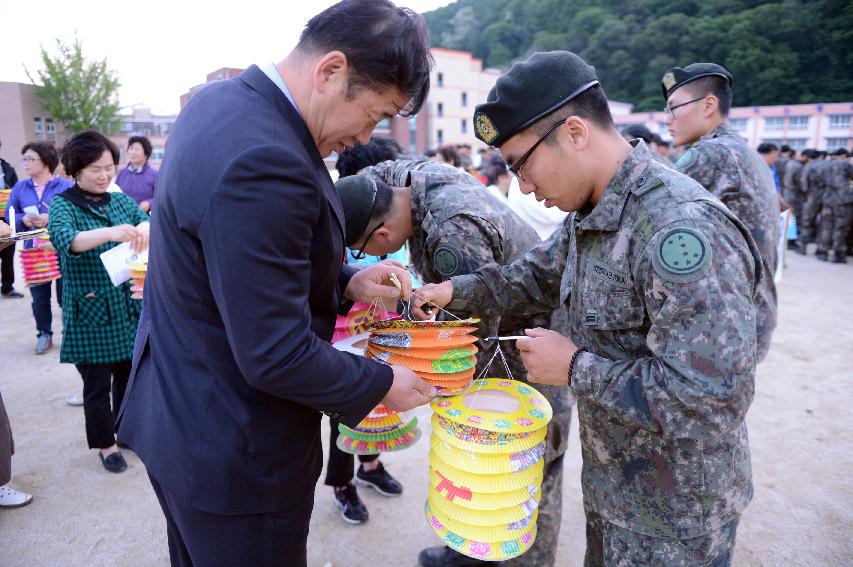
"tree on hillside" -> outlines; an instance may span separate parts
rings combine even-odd
[[[57,122],[62,123],[67,133],[76,133],[88,128],[94,128],[106,134],[113,134],[119,126],[118,113],[119,108],[117,93],[120,84],[115,72],[108,67],[106,59],[98,61],[89,61],[84,57],[81,40],[75,36],[73,44],[69,45],[57,39],[57,53],[51,54],[42,46],[41,56],[44,69],[37,71],[38,83],[27,70],[28,77],[37,88],[36,93],[45,108]]]

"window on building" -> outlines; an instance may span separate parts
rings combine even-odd
[[[841,148],[847,149],[849,145],[850,138],[844,137],[835,137],[831,138],[826,138],[825,148],[829,151]]]
[[[796,116],[788,118],[788,125],[789,129],[796,130],[804,130],[808,128],[809,120],[809,116]]]
[[[851,122],[851,115],[829,115],[829,129],[849,129]]]
[[[761,143],[775,144],[778,147],[782,147],[780,146],[787,142],[783,139],[781,138],[762,138]]]
[[[463,107],[467,107],[467,103],[468,99],[467,94],[466,92],[462,92],[461,95],[461,106]]]
[[[45,119],[45,134],[47,141],[55,144],[57,140],[56,131],[56,126],[53,120],[49,118]]]
[[[765,128],[768,130],[780,130],[784,129],[784,117],[769,117],[765,119]]]
[[[443,103],[439,102],[436,105],[436,115],[441,118],[444,114],[444,110]]]
[[[462,119],[460,122],[460,130],[462,134],[467,134],[468,121],[466,119]]]
[[[33,118],[33,124],[34,140],[44,140],[45,138],[44,122],[42,118],[38,117]]]
[[[126,121],[121,123],[121,132],[125,133],[129,133],[133,131],[134,127],[133,123],[128,121]]]
[[[807,144],[808,140],[807,138],[796,138],[794,139],[788,139],[787,144],[793,149],[799,151],[807,148]]]
[[[437,86],[439,87],[443,87],[444,85],[444,80],[443,73],[438,71],[437,76]]]
[[[729,124],[732,129],[739,132],[747,130],[747,125],[748,119],[744,118],[729,119]]]
[[[153,161],[162,161],[164,157],[164,148],[153,148],[152,151],[151,158],[149,158]]]
[[[419,153],[417,150],[417,116],[413,116],[408,118],[409,136],[409,154],[415,155]]]
[[[443,130],[439,129],[438,129],[436,133],[436,140],[438,145],[442,145],[444,142]]]

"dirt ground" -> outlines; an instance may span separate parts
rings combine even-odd
[[[853,452],[851,403],[853,390],[853,265],[832,265],[793,254],[779,288],[780,316],[770,356],[758,369],[756,399],[748,415],[756,495],[740,523],[735,561],[738,566],[853,565]],[[25,508],[0,511],[0,566],[139,566],[168,564],[165,523],[140,461],[127,451],[129,470],[117,476],[104,471],[95,452],[86,448],[82,408],[66,406],[65,397],[70,392],[81,393],[82,383],[73,366],[58,364],[58,347],[43,356],[33,356],[35,333],[28,298],[0,301],[0,386],[11,421],[17,446],[11,485],[34,494],[34,502]],[[406,486],[403,496],[390,500],[364,488],[360,492],[370,512],[370,522],[360,526],[345,525],[334,508],[329,488],[318,485],[309,541],[309,565],[321,567],[414,566],[419,549],[440,543],[422,516],[427,487],[429,409],[416,411],[425,435],[419,444],[407,451],[383,456],[383,463]],[[564,510],[557,565],[581,566],[585,542],[579,478],[581,464],[575,415],[565,471]],[[55,308],[55,332],[61,330],[60,311]],[[328,425],[324,421],[324,443],[328,436]]]

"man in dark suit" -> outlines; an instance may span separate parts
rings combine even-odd
[[[175,124],[158,181],[144,307],[118,436],[141,457],[166,517],[172,565],[304,565],[314,489],[321,468],[320,411],[353,427],[379,402],[399,411],[427,403],[435,391],[407,368],[386,366],[334,350],[329,344],[341,301],[400,296],[388,279],[393,272],[404,282],[403,297],[412,289],[406,270],[383,263],[357,273],[342,264],[344,249],[343,212],[322,157],[368,139],[377,122],[392,115],[416,113],[427,96],[431,63],[425,26],[420,16],[382,0],[345,0],[309,20],[296,49],[278,65],[253,66],[238,78],[208,86],[189,102]]]

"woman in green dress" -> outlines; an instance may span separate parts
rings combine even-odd
[[[114,287],[100,258],[101,254],[123,242],[130,242],[136,252],[140,252],[148,247],[148,217],[132,198],[122,193],[107,192],[119,158],[119,150],[108,138],[96,131],[86,130],[67,140],[61,160],[68,174],[76,183],[52,202],[48,228],[53,245],[58,252],[64,281],[63,298],[63,337],[60,355],[61,362],[74,364],[82,377],[87,441],[90,448],[98,449],[102,464],[110,472],[123,472],[127,465],[116,443],[114,421],[119,412],[130,372],[134,341],[141,308],[140,301],[132,299],[128,282]]]

